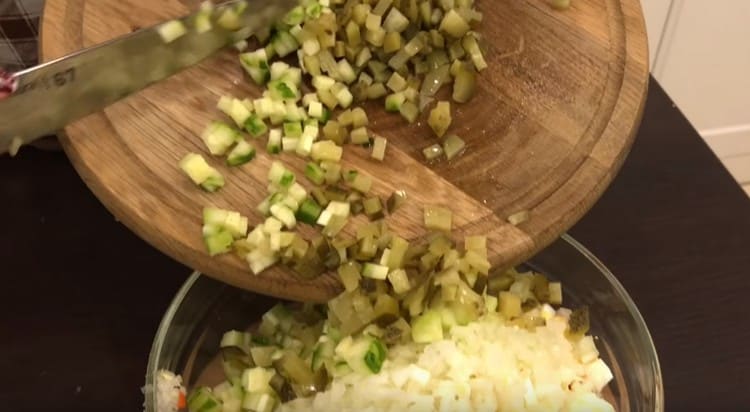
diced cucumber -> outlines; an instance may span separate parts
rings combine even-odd
[[[372,147],[371,157],[375,159],[380,161],[384,160],[386,147],[387,145],[387,141],[385,138],[378,136],[374,137],[373,149]]]
[[[308,93],[303,96],[302,101],[304,107],[309,107],[309,105],[313,102],[319,102],[319,99],[316,93]]]
[[[317,163],[313,162],[308,162],[305,168],[305,176],[312,182],[317,185],[322,185],[325,181],[325,172]]]
[[[359,127],[353,129],[350,134],[350,139],[352,144],[356,144],[361,145],[369,144],[369,134],[366,127]]]
[[[269,170],[268,175],[268,180],[271,182],[276,183],[280,181],[285,172],[287,171],[283,164],[279,161],[273,161]]]
[[[253,112],[254,110],[253,101],[247,97],[240,102],[247,108],[248,111]]]
[[[355,71],[352,67],[350,63],[345,59],[340,59],[337,64],[338,68],[339,75],[342,81],[348,84],[352,83],[355,80],[357,75]]]
[[[228,155],[227,160],[227,164],[230,166],[238,166],[250,162],[254,158],[256,154],[256,150],[254,146],[244,140],[240,140],[237,144]]]
[[[386,86],[394,92],[399,92],[404,90],[407,86],[407,81],[398,72],[394,72],[391,76],[386,84]]]
[[[236,347],[243,350],[248,349],[251,343],[251,337],[252,337],[250,333],[236,330],[229,330],[223,334],[220,343],[220,348]]]
[[[216,107],[232,119],[239,127],[243,127],[245,123],[252,113],[242,101],[243,100],[227,97],[222,97]]]
[[[196,15],[194,22],[194,26],[197,33],[203,33],[207,32],[212,29],[211,16],[211,10],[201,10],[201,12]]]
[[[331,238],[335,237],[346,225],[348,221],[348,217],[337,215],[332,215],[325,226],[321,232],[325,236]]]
[[[187,29],[181,21],[177,20],[171,20],[161,25],[156,29],[162,39],[166,43],[170,43],[179,38],[183,36],[187,33]]]
[[[349,202],[341,201],[330,201],[327,206],[325,210],[321,214],[317,221],[317,225],[326,226],[334,215],[338,216],[347,217],[351,214],[351,207]]]
[[[311,364],[312,370],[316,371],[323,367],[325,361],[332,360],[335,352],[335,348],[336,344],[333,340],[324,335],[323,335],[320,340],[316,345],[312,355]]]
[[[299,201],[298,201],[293,197],[288,194],[283,197],[280,203],[286,206],[293,211],[296,211],[299,207]],[[293,186],[298,184],[294,183]]]
[[[398,8],[393,7],[388,14],[383,23],[383,27],[390,32],[395,32],[399,33],[405,30],[409,25],[409,20],[402,14]]]
[[[344,376],[349,375],[353,370],[347,363],[342,361],[343,362],[337,362],[332,365],[327,367],[328,373],[335,378]]]
[[[349,89],[344,87],[335,94],[336,99],[341,107],[345,109],[351,105],[353,101],[353,96]]]
[[[266,216],[269,214],[270,210],[270,200],[271,196],[265,198],[256,208],[257,211],[263,215]]]
[[[247,392],[265,392],[271,390],[270,382],[276,372],[272,369],[268,369],[261,367],[248,368],[242,373],[241,384],[242,388]]]
[[[262,97],[253,100],[252,102],[255,113],[262,119],[266,119],[271,115],[272,111],[272,100],[267,97]]]
[[[276,54],[280,57],[284,57],[289,54],[295,51],[300,47],[296,39],[287,31],[279,30],[281,31],[277,31],[271,40],[271,44]]]
[[[225,253],[229,252],[234,241],[232,234],[228,231],[221,231],[210,236],[204,236],[204,243],[210,256],[214,256]]]
[[[404,269],[395,269],[389,273],[387,277],[393,288],[395,292],[399,294],[407,292],[411,287],[408,277]],[[391,253],[389,257],[389,258],[393,255]]]
[[[222,401],[222,412],[241,412],[241,404],[243,396],[243,391],[240,385],[235,385],[228,381],[224,381],[223,383],[216,386],[213,390],[214,394]]]
[[[267,145],[267,149],[268,153],[277,154],[281,152],[281,141],[282,139],[281,130],[277,129],[272,129],[269,133]]]
[[[257,137],[267,132],[268,128],[263,120],[257,115],[253,114],[245,120],[244,126],[245,130],[249,132],[253,137]]]
[[[497,310],[498,304],[499,299],[497,297],[489,295],[484,295],[486,296],[483,296],[486,311],[489,313],[495,312]]]
[[[228,116],[231,111],[234,98],[225,95],[220,97],[215,107]]]
[[[285,137],[283,138],[282,139],[282,150],[285,152],[294,152],[296,149],[299,142],[299,138],[293,138]]]
[[[209,388],[201,387],[191,393],[187,398],[187,402],[190,412],[222,412],[223,408],[221,401],[215,396]]]
[[[325,171],[325,180],[327,184],[332,185],[338,183],[341,177],[341,166],[339,163],[328,161],[322,161],[320,164],[321,168]]]
[[[461,39],[461,43],[464,50],[470,55],[473,64],[477,71],[481,71],[489,67],[484,58],[483,54],[475,36],[475,34],[470,33]]]
[[[205,207],[203,211],[203,225],[209,230],[204,230],[204,235],[210,235],[222,231],[227,231],[235,238],[245,237],[248,229],[248,219],[237,212],[222,209],[214,207]]]
[[[317,137],[318,133],[318,128],[316,127],[305,126],[302,136],[300,138],[296,148],[296,153],[302,156],[308,156],[311,152],[313,144]]]
[[[284,136],[291,137],[301,137],[303,129],[300,122],[285,122],[283,125]]]
[[[315,225],[319,217],[322,212],[322,208],[315,200],[311,198],[307,198],[301,203],[296,215],[297,220],[306,223],[310,225]]]
[[[419,110],[417,106],[411,101],[405,101],[401,106],[399,110],[400,114],[410,123],[414,123],[419,115]]]
[[[266,368],[272,366],[272,355],[276,349],[275,347],[271,346],[253,346],[250,350],[252,359],[256,366]]]
[[[294,182],[289,186],[288,191],[288,196],[295,200],[298,203],[302,202],[307,196],[307,192],[302,185],[301,186],[298,182]]]
[[[365,111],[365,110],[360,107],[352,109],[351,116],[351,124],[353,128],[357,128],[366,126],[369,124],[369,120]]]
[[[287,188],[291,186],[295,181],[295,175],[290,171],[285,168],[282,163],[278,161],[274,161],[269,169],[268,178],[270,182],[278,185],[283,188]]]
[[[270,207],[270,211],[272,215],[278,219],[289,229],[293,229],[296,224],[296,219],[293,211],[288,207],[284,205],[280,204],[275,204]]]
[[[320,17],[323,9],[321,4],[317,2],[313,2],[309,4],[308,4],[306,8],[305,7],[305,12],[308,17],[312,19],[316,19]]]
[[[295,101],[299,99],[299,92],[296,85],[280,80],[273,80],[268,83],[268,87],[269,93],[272,99],[279,100],[295,100]]]
[[[442,317],[437,310],[428,310],[412,321],[412,338],[415,343],[429,343],[444,339],[443,338]]]
[[[386,347],[380,340],[376,338],[372,338],[370,345],[367,352],[364,356],[365,363],[370,371],[375,374],[379,373],[385,360],[387,356],[387,351]]]
[[[362,272],[362,276],[374,279],[383,280],[387,278],[389,270],[387,266],[370,263],[369,262],[364,264]]]
[[[246,257],[248,263],[252,272],[256,275],[260,273],[267,268],[275,264],[278,260],[278,255],[269,249],[270,250],[266,251],[259,249],[255,249],[249,253]]]
[[[264,85],[270,78],[270,72],[268,64],[268,57],[265,48],[261,48],[253,52],[242,53],[239,57],[241,65],[252,79],[259,85]]]
[[[222,155],[226,153],[232,145],[238,141],[239,137],[239,132],[227,124],[220,121],[212,121],[204,130],[201,137],[212,155]]]
[[[282,61],[277,61],[270,65],[270,70],[271,80],[280,80],[283,76],[290,68],[289,64]]]
[[[452,213],[449,209],[437,206],[427,205],[424,209],[424,224],[427,229],[446,232],[450,232],[452,225]]]
[[[308,115],[315,118],[321,118],[323,115],[323,111],[324,109],[322,104],[318,101],[311,101],[308,106]]]
[[[223,227],[224,224],[230,212],[230,211],[218,208],[212,207],[205,207],[203,210],[203,224],[207,226],[214,226]]]
[[[217,170],[209,165],[201,155],[194,153],[189,153],[179,163],[180,168],[187,174],[194,183],[199,185],[205,190],[209,192],[213,192],[224,186],[224,178]]]
[[[217,19],[217,24],[221,27],[228,30],[234,31],[238,30],[242,27],[242,23],[240,18],[240,14],[246,6],[246,3],[239,3],[234,7],[229,6],[219,9],[223,10]]]
[[[294,238],[295,234],[290,232],[278,232],[270,234],[270,247],[272,251],[278,252],[290,245]]]
[[[372,185],[372,178],[365,174],[353,170],[349,170],[345,175],[342,174],[346,183],[350,188],[354,189],[363,194],[366,194],[370,189]]]
[[[279,78],[279,79],[289,84],[295,85],[299,88],[301,84],[302,80],[302,70],[297,67],[289,67]]]
[[[315,55],[319,53],[321,47],[318,39],[314,37],[306,38],[302,43],[302,49],[305,55],[311,56]]]
[[[305,17],[305,9],[301,6],[297,6],[288,12],[284,17],[282,21],[286,24],[290,26],[294,26],[300,24],[304,21]]]
[[[333,94],[332,89],[321,89],[317,92],[321,102],[329,109],[333,110],[337,107],[339,103],[335,95]]]
[[[303,108],[297,106],[294,101],[289,100],[285,102],[286,108],[286,113],[283,121],[290,122],[299,122],[303,120],[307,117],[305,112]]]
[[[400,112],[401,106],[405,102],[406,98],[403,92],[399,92],[388,95],[385,100],[385,107],[386,111],[391,112]]]
[[[461,138],[454,134],[449,134],[445,139],[443,143],[443,149],[447,159],[450,160],[459,155],[465,150],[466,144]]]
[[[322,116],[318,118],[318,122],[321,124],[325,124],[330,120],[331,116],[331,112],[328,108],[324,107]]]
[[[319,141],[321,142],[316,142],[312,145],[311,154],[310,152],[312,158],[317,161],[332,161],[337,162],[341,159],[343,152],[343,148],[330,141]]]
[[[315,89],[319,91],[324,90],[330,90],[336,83],[335,79],[322,75],[314,76],[312,80],[312,84]]]
[[[471,28],[468,24],[455,9],[450,9],[444,16],[439,27],[440,31],[448,34],[454,38],[462,38]]]
[[[263,328],[263,324],[267,324],[271,327],[266,327],[263,329],[269,329],[287,331],[291,328],[293,317],[289,309],[281,303],[278,303],[262,315],[262,323],[261,327]]]
[[[242,410],[246,411],[261,412],[272,412],[276,407],[277,401],[276,397],[268,392],[245,392],[242,404]]]
[[[347,337],[341,340],[335,349],[335,354],[346,362],[351,369],[360,373],[379,373],[383,363],[387,356],[387,350],[385,346],[379,339],[368,336],[361,336],[355,339],[351,337]]]

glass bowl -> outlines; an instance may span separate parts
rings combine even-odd
[[[563,236],[526,263],[529,268],[563,282],[564,307],[589,305],[591,320],[591,333],[595,338],[601,357],[610,367],[614,377],[603,393],[619,412],[660,412],[664,410],[664,402],[662,378],[656,350],[646,325],[637,308],[623,287],[606,267],[584,247],[568,235]],[[156,372],[163,369],[182,375],[184,385],[190,389],[195,383],[217,385],[222,379],[221,369],[215,366],[221,334],[230,329],[245,329],[275,303],[275,299],[258,295],[232,287],[196,272],[185,283],[175,297],[162,320],[153,343],[148,362],[146,385],[155,385]],[[157,391],[146,393],[146,412],[154,412]]]

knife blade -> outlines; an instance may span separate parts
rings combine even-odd
[[[238,40],[267,29],[297,4],[297,0],[238,0],[220,4],[211,11],[205,10],[177,19],[187,30],[182,36],[168,42],[161,37],[160,29],[164,23],[141,29],[132,33],[13,74],[0,74],[0,154],[10,151],[13,155],[20,145],[54,133],[73,121],[100,110],[125,97],[198,63]],[[196,18],[210,18],[212,29],[202,32],[196,31]],[[239,24],[221,25],[216,22],[225,17],[224,13],[234,13]]]

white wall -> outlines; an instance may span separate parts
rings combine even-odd
[[[652,72],[655,77],[739,182],[747,185],[746,189],[750,191],[750,0],[641,0],[647,22],[652,58]]]
[[[641,0],[641,4],[643,9],[646,24],[649,43],[649,52],[650,62],[653,67],[659,43],[667,18],[670,5],[673,0]]]

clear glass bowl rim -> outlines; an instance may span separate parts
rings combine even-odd
[[[640,335],[646,342],[649,348],[650,355],[653,361],[655,389],[654,389],[656,412],[664,412],[664,398],[662,374],[658,356],[653,340],[645,321],[634,302],[624,287],[609,269],[591,252],[584,246],[568,234],[563,234],[559,239],[571,246],[594,266],[612,286],[615,291],[624,301],[628,311],[636,323]],[[146,377],[146,385],[155,385],[156,373],[159,369],[158,361],[170,326],[177,311],[194,284],[203,275],[195,270],[181,287],[172,300],[160,323],[151,348],[148,361]],[[146,412],[151,412],[156,402],[157,391],[146,392]]]

